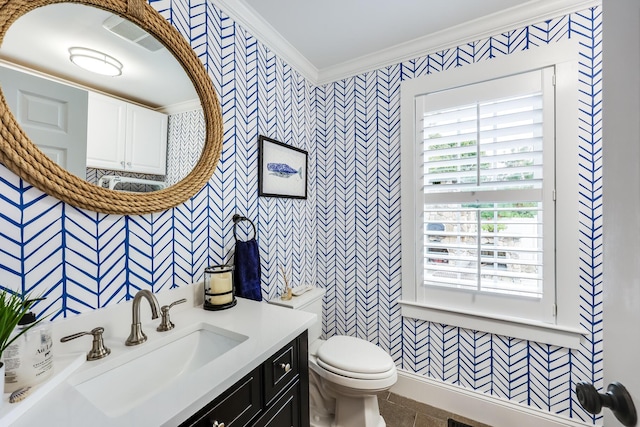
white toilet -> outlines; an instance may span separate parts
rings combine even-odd
[[[310,415],[312,427],[385,427],[386,423],[380,415],[376,393],[389,389],[397,381],[397,370],[392,358],[384,350],[369,342],[358,338],[346,336],[334,336],[325,341],[321,339],[322,311],[322,299],[325,289],[315,288],[288,301],[277,299],[269,303],[318,314],[318,321],[309,330],[309,361]]]

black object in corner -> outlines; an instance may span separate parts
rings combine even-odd
[[[447,427],[474,427],[470,425],[450,418],[449,417]]]

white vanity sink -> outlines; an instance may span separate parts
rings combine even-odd
[[[111,363],[107,358],[102,366],[81,372],[69,378],[69,383],[96,407],[110,417],[118,417],[128,412],[148,399],[164,390],[173,383],[194,372],[246,340],[247,336],[216,327],[207,323],[199,323],[178,332],[169,331],[168,341],[154,336],[156,345],[150,340],[138,347],[130,347],[132,355],[119,358]]]
[[[202,285],[167,289],[160,295],[162,303],[187,298],[187,304],[175,308],[172,317],[176,324],[174,330],[157,332],[158,319],[149,320],[149,308],[143,307],[143,330],[149,339],[140,345],[126,346],[125,342],[131,326],[132,301],[56,321],[53,327],[55,347],[54,373],[50,379],[36,386],[26,399],[16,404],[8,404],[8,393],[0,410],[0,426],[31,427],[45,422],[53,426],[82,427],[88,425],[104,427],[134,426],[139,427],[176,427],[247,375],[285,345],[315,323],[315,315],[298,310],[283,309],[270,304],[239,298],[234,309],[214,311],[203,310],[197,299],[203,296]],[[112,352],[107,357],[94,361],[85,361],[91,343],[90,337],[59,344],[60,338],[99,326],[105,328],[104,343]]]

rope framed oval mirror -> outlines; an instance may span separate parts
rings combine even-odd
[[[62,3],[76,3],[103,9],[127,19],[152,35],[170,51],[182,67],[193,84],[202,106],[206,132],[204,144],[200,157],[192,171],[182,180],[167,188],[147,193],[132,193],[115,191],[92,184],[67,171],[48,157],[36,146],[19,125],[7,104],[4,92],[0,97],[0,162],[8,169],[25,181],[57,199],[76,207],[106,214],[139,215],[166,210],[185,202],[203,188],[211,177],[221,156],[223,135],[221,107],[212,83],[202,63],[181,34],[144,0],[6,0],[0,3],[0,47],[10,26],[20,17],[37,8],[48,5]]]

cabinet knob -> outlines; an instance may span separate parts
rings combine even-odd
[[[291,367],[289,363],[285,364],[286,363],[281,363],[280,366],[285,372],[285,373],[290,371],[291,369]]]
[[[212,424],[212,427],[225,427],[225,424],[223,423],[219,423],[218,421],[214,421]]]

